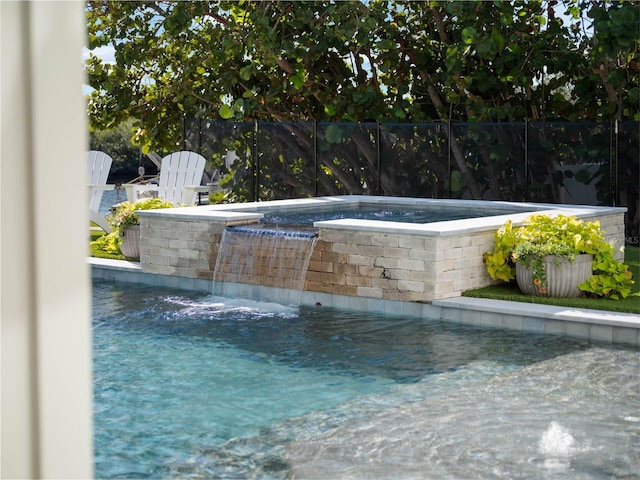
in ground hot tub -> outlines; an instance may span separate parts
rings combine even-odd
[[[486,271],[482,258],[483,253],[493,248],[495,231],[509,219],[516,223],[524,221],[531,213],[560,213],[591,221],[599,220],[608,240],[616,246],[624,245],[624,208],[462,200],[444,200],[395,197],[341,196],[141,211],[141,267],[144,272],[212,280],[212,288],[221,241],[226,227],[242,225],[266,229],[300,229],[317,235],[303,275],[302,291],[311,293],[348,296],[353,298],[426,302],[460,295],[463,291],[482,287],[493,283]],[[281,299],[288,296],[263,270],[260,275],[244,275],[241,284],[242,289],[233,293],[255,297],[260,290],[272,298],[275,288]],[[275,246],[273,256],[282,254]],[[290,261],[302,263],[298,257]],[[306,295],[309,302],[314,295]]]

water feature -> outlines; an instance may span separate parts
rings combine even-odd
[[[308,228],[314,228],[319,237],[305,279],[303,298],[316,302],[317,294],[339,295],[366,299],[411,302],[426,302],[460,296],[462,292],[493,284],[483,260],[483,254],[493,248],[495,231],[507,221],[522,222],[533,212],[572,215],[585,220],[598,220],[607,233],[607,240],[616,246],[624,243],[624,208],[556,205],[480,201],[351,196],[341,196],[179,208],[168,211],[146,211],[139,213],[144,234],[141,238],[141,268],[144,273],[176,276],[211,281],[220,269],[216,262],[223,230],[230,226],[258,227],[261,219],[268,218],[269,226],[300,223],[297,216],[304,218]],[[374,214],[374,219],[351,218],[351,214]],[[343,217],[329,220],[321,218],[330,211]],[[439,213],[446,213],[448,220],[437,219]],[[466,217],[451,220],[451,215]]]
[[[631,349],[607,347],[573,339],[467,327],[418,318],[345,311],[323,307],[295,307],[152,288],[96,283],[93,290],[96,478],[394,478],[437,478],[633,478],[640,468],[639,351]]]
[[[218,249],[213,278],[213,294],[235,296],[233,292],[223,289],[233,283],[253,284],[286,289],[300,292],[303,288],[306,271],[317,237],[317,233],[294,230],[278,230],[244,227],[229,227],[224,230]]]

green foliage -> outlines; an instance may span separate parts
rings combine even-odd
[[[521,262],[527,267],[532,267],[534,283],[544,294],[548,286],[546,276],[544,258],[549,254],[572,261],[580,254],[593,254],[593,274],[588,281],[579,286],[580,290],[591,296],[616,299],[625,298],[631,294],[631,287],[634,283],[629,267],[614,258],[614,248],[604,237],[598,222],[585,222],[570,216],[561,215],[553,216],[534,214],[529,217],[523,226],[515,228],[510,220],[496,232],[494,249],[490,252],[486,252],[483,257],[489,275],[495,280],[509,281],[515,278],[515,261]]]
[[[614,259],[611,255],[599,254],[594,259],[593,270],[593,274],[585,283],[580,286],[580,289],[596,297],[605,297],[617,300],[632,295],[633,276],[628,266]]]
[[[485,264],[488,272],[492,279],[497,280],[501,280],[507,282],[515,278],[515,264],[512,258],[512,253],[518,243],[519,239],[518,231],[514,230],[512,221],[508,220],[501,228],[497,230],[494,236],[494,247],[493,251],[484,253],[483,258]]]
[[[154,198],[135,203],[125,202],[119,204],[114,213],[107,219],[113,230],[108,234],[102,236],[91,242],[91,247],[95,249],[110,255],[115,255],[120,254],[120,246],[125,229],[130,226],[139,225],[139,217],[136,212],[142,210],[146,210],[168,208],[174,208],[173,204],[158,198]]]
[[[119,245],[120,239],[117,232],[113,231],[109,233],[99,237],[95,240],[90,243],[92,250],[96,250],[110,255],[120,255],[120,250]]]
[[[132,178],[137,175],[137,169],[139,165],[139,148],[132,143],[131,139],[133,132],[134,119],[130,119],[114,127],[106,130],[92,130],[89,134],[89,139],[90,149],[102,151],[110,155],[113,159],[113,163],[109,174],[121,176],[131,176]]]
[[[117,234],[118,236],[122,236],[125,229],[130,226],[139,225],[139,217],[136,212],[142,210],[147,210],[167,208],[172,208],[174,207],[172,203],[158,198],[152,198],[150,199],[141,201],[136,203],[126,202],[119,204],[114,213],[108,219],[108,223]]]
[[[112,44],[115,49],[116,64],[106,64],[94,55],[85,63],[92,91],[88,106],[92,128],[108,129],[132,117],[139,119],[134,138],[144,150],[176,150],[180,141],[180,122],[183,117],[220,118],[231,120],[372,122],[379,121],[512,121],[527,118],[534,120],[581,120],[638,119],[638,42],[637,35],[638,5],[630,1],[610,2],[573,0],[514,2],[450,1],[407,2],[396,0],[349,1],[341,2],[318,1],[88,2],[89,49]],[[585,11],[594,23],[594,34],[580,26]],[[455,158],[461,173],[467,175],[463,158]],[[555,13],[565,11],[575,15],[571,21]]]

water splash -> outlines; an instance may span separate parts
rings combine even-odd
[[[541,454],[552,457],[570,457],[575,450],[575,440],[569,429],[563,426],[556,421],[552,421],[547,429],[542,435],[538,445],[538,449]]]

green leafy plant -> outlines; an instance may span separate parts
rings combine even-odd
[[[159,198],[153,198],[136,203],[126,202],[121,203],[116,209],[114,214],[109,217],[108,221],[114,232],[117,232],[118,236],[122,236],[127,227],[135,225],[139,225],[140,221],[136,211],[166,208],[173,208],[174,206],[171,202],[165,201]]]
[[[495,233],[495,245],[493,250],[484,254],[483,258],[488,272],[492,279],[509,282],[515,278],[515,261],[521,262],[524,266],[532,268],[533,281],[543,295],[548,287],[545,269],[544,257],[551,255],[573,262],[578,254],[593,254],[593,275],[578,287],[588,296],[618,299],[632,295],[631,288],[634,282],[628,267],[614,258],[615,249],[605,238],[598,222],[585,222],[571,216],[560,215],[554,216],[535,214],[529,217],[524,226],[514,227],[512,221],[508,221]]]
[[[90,244],[98,249],[110,254],[119,254],[121,250],[119,246],[126,228],[135,225],[139,225],[140,221],[136,211],[166,208],[173,208],[174,206],[171,202],[165,201],[159,198],[154,198],[135,203],[125,202],[118,205],[114,213],[108,218],[108,222],[114,231],[100,237]]]

